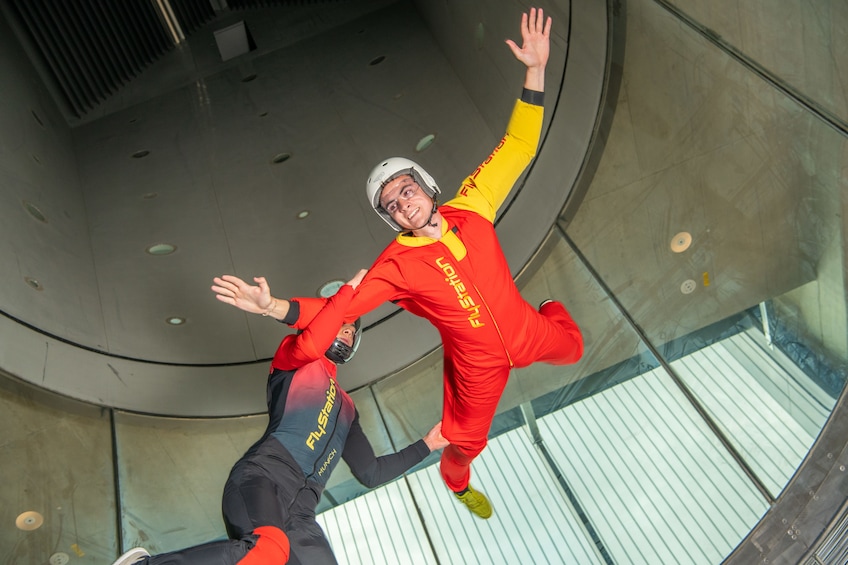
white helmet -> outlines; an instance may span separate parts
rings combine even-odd
[[[383,209],[380,203],[380,198],[383,187],[389,182],[400,175],[411,175],[413,179],[424,191],[429,196],[434,199],[434,208],[437,204],[436,197],[441,192],[434,179],[422,168],[416,163],[408,159],[399,157],[393,157],[381,161],[371,172],[366,182],[366,195],[373,209],[396,231],[403,231],[402,227],[393,220],[387,211]]]

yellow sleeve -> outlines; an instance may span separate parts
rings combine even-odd
[[[533,105],[517,99],[504,138],[485,161],[470,175],[465,179],[455,197],[445,204],[455,208],[473,211],[493,222],[498,209],[504,201],[519,177],[535,155],[540,137],[544,111],[543,106]]]

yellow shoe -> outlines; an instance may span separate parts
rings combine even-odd
[[[488,500],[484,494],[475,490],[469,485],[463,494],[454,493],[458,500],[467,506],[472,513],[484,519],[488,519],[492,514],[492,509]]]

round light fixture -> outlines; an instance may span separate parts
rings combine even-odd
[[[185,318],[177,316],[173,316],[166,318],[166,323],[169,325],[173,326],[177,326],[185,324],[186,320]]]
[[[35,511],[28,511],[20,514],[16,519],[16,525],[20,530],[27,531],[32,531],[38,529],[42,525],[44,520],[42,515]]]
[[[39,291],[43,290],[43,286],[41,284],[37,279],[30,277],[25,277],[24,279],[27,285],[31,287],[33,289]]]
[[[328,298],[334,295],[346,282],[338,279],[329,281],[320,287],[317,294],[321,297]]]
[[[692,236],[687,232],[680,232],[672,238],[670,246],[672,251],[676,253],[680,253],[688,249],[692,242]]]
[[[682,283],[680,289],[683,294],[690,294],[695,291],[697,285],[695,281],[690,278]]]
[[[378,65],[383,62],[386,58],[385,56],[381,55],[371,60],[369,63],[370,66],[374,66]]]
[[[39,221],[43,223],[47,223],[47,218],[39,208],[34,204],[26,200],[22,200],[22,204],[26,211],[34,218]]]
[[[288,153],[280,153],[273,157],[272,162],[274,164],[279,164],[284,162],[290,159],[292,154]]]
[[[299,219],[304,219],[310,215],[310,211],[308,210],[303,210],[298,213],[296,217]]]
[[[435,140],[435,134],[428,134],[420,139],[417,144],[415,148],[415,152],[421,152],[431,146]]]
[[[147,200],[154,199],[158,197],[158,193],[156,192],[149,192],[142,195],[142,198]]]
[[[132,154],[132,158],[140,159],[141,158],[148,156],[151,152],[147,150],[141,150]]]
[[[485,33],[484,26],[481,21],[477,26],[475,33],[475,45],[478,50],[482,49],[484,44]]]
[[[149,246],[146,250],[148,254],[156,256],[162,256],[171,254],[176,251],[176,246],[166,243],[160,243]]]

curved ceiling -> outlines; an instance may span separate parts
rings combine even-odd
[[[361,2],[224,11],[82,118],[64,115],[25,47],[0,32],[0,72],[25,77],[13,94],[14,130],[25,132],[2,174],[9,191],[3,198],[4,264],[17,266],[4,271],[0,328],[5,341],[0,366],[11,374],[80,400],[148,413],[185,416],[221,416],[263,412],[266,365],[287,327],[216,302],[210,288],[214,275],[266,276],[276,297],[315,295],[323,282],[347,278],[370,263],[394,235],[363,199],[364,179],[374,162],[391,155],[408,156],[425,167],[448,193],[486,156],[503,132],[513,102],[520,92],[524,72],[502,40],[517,38],[522,4],[505,0],[495,3]],[[551,60],[548,66],[545,131],[538,157],[498,218],[498,232],[515,275],[541,246],[571,190],[591,141],[603,91],[607,48],[607,13],[599,3],[547,2],[543,7],[554,19]],[[357,388],[406,366],[439,346],[438,333],[427,323],[388,304],[365,317],[366,334],[356,362],[345,368],[347,389]],[[223,62],[213,32],[244,20],[257,49]],[[156,255],[152,245],[173,245],[173,252]],[[434,143],[420,152],[415,147],[430,134]]]

